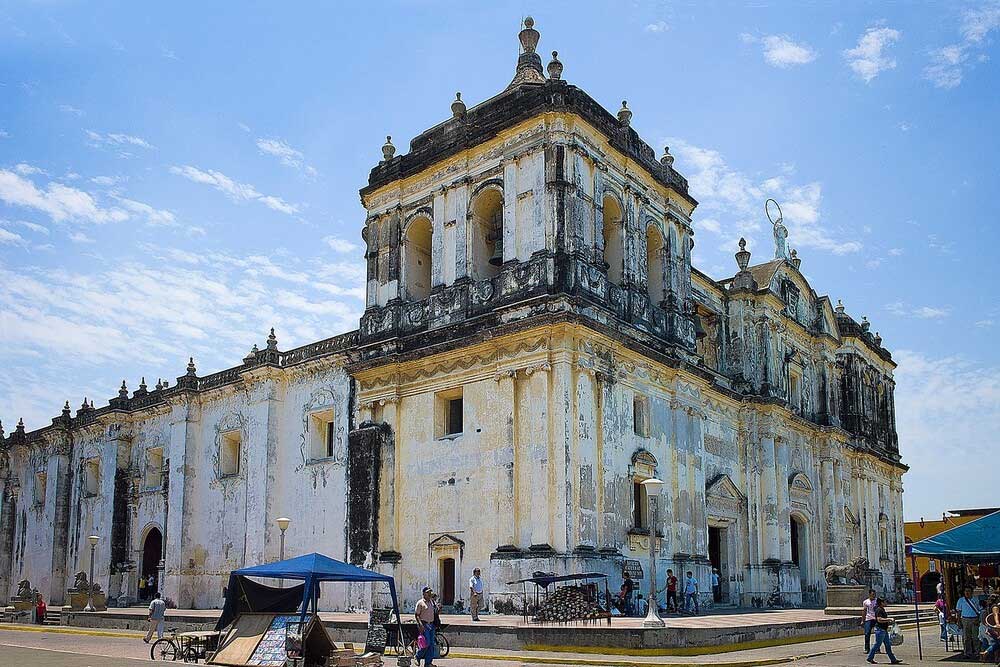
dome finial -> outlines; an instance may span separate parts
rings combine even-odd
[[[523,23],[524,27],[519,33],[520,49],[515,75],[507,89],[524,84],[542,84],[546,83],[540,56],[535,52],[540,36],[539,32],[534,29],[534,20],[529,16],[524,19]]]
[[[746,271],[751,256],[750,252],[746,250],[746,239],[741,237],[738,242],[739,250],[735,255],[740,271],[741,272]]]
[[[275,331],[273,327],[271,327],[269,335],[267,338],[267,350],[277,350],[278,348],[277,337],[276,339]]]
[[[630,122],[633,115],[631,110],[627,109],[627,101],[623,99],[621,108],[618,112],[617,116],[621,124],[626,127],[630,125]]]
[[[558,51],[552,51],[552,59],[547,66],[547,70],[550,80],[560,80],[563,70],[563,64],[558,60]]]
[[[674,160],[674,156],[670,152],[669,146],[664,146],[664,151],[663,155],[660,159],[661,164],[666,167],[672,167]]]
[[[539,32],[533,29],[534,21],[532,17],[526,16],[523,22],[524,27],[518,35],[524,54],[534,54],[540,37]]]
[[[451,110],[453,114],[453,117],[458,118],[464,116],[467,110],[466,104],[461,99],[461,92],[456,92],[456,98],[451,105]]]
[[[386,143],[382,147],[383,156],[385,161],[391,160],[394,156],[396,149],[391,140],[391,136],[386,136]]]

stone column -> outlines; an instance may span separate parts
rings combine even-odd
[[[830,557],[837,563],[845,563],[848,559],[846,544],[845,505],[845,497],[843,487],[843,463],[835,458],[833,462],[834,470],[834,510],[836,514],[833,525],[835,547]]]
[[[693,517],[689,477],[689,448],[688,433],[685,422],[686,416],[680,403],[675,400],[671,402],[671,419],[670,430],[674,446],[672,450],[675,485],[673,502],[674,506],[675,547],[680,554],[693,555],[696,547],[693,541],[693,533],[691,529]]]
[[[515,371],[505,371],[496,376],[498,387],[496,406],[497,410],[496,416],[499,423],[497,432],[501,434],[495,467],[497,476],[498,538],[498,551],[514,551],[518,542],[516,528],[515,486],[516,476],[519,471],[516,454],[517,448],[516,436],[517,432],[516,413],[517,409],[515,388],[516,376]]]
[[[574,417],[578,425],[576,439],[578,466],[575,482],[578,486],[579,505],[576,509],[576,548],[596,549],[600,544],[598,537],[598,509],[597,505],[599,460],[597,443],[600,420],[600,383],[592,368],[581,368],[576,374],[576,408]]]
[[[469,249],[468,237],[469,223],[469,200],[471,192],[470,186],[471,180],[467,178],[449,194],[449,201],[454,197],[454,225],[451,229],[454,236],[454,281],[468,277]],[[445,283],[450,285],[447,276],[445,272]]]
[[[446,246],[445,239],[446,196],[444,187],[439,187],[434,191],[433,202],[432,236],[431,259],[431,288],[444,284],[446,272],[445,267],[447,259],[445,250]]]
[[[773,432],[766,430],[761,432],[761,503],[764,552],[764,560],[779,560],[781,555],[779,542],[778,521],[776,465],[775,456],[775,441]]]
[[[550,504],[550,544],[557,552],[565,553],[571,544],[572,530],[569,511],[574,515],[579,514],[579,508],[573,505],[573,484],[566,473],[570,468],[570,453],[573,446],[573,369],[569,355],[561,354],[554,358],[550,375],[551,389],[547,392],[549,404],[549,441],[550,482],[553,492]]]
[[[782,437],[775,437],[775,457],[777,501],[777,522],[779,539],[780,557],[783,562],[788,562],[792,561],[790,526],[790,506],[788,478],[789,474],[789,450],[787,440]]]
[[[550,494],[552,487],[550,476],[555,462],[551,459],[550,445],[549,378],[550,366],[547,363],[525,369],[528,403],[524,412],[527,417],[524,424],[527,437],[522,448],[530,462],[530,474],[531,482],[529,491],[530,515],[530,548],[541,550],[551,549],[552,529],[550,512],[552,505]]]
[[[55,606],[63,604],[67,586],[66,578],[72,490],[73,473],[70,461],[71,446],[70,435],[66,433],[64,441],[57,444],[54,455],[55,463],[54,469],[57,473],[55,504],[56,504],[52,529],[53,546],[52,553],[52,575],[50,581],[50,590],[46,598],[48,604]],[[111,545],[110,553],[115,554],[115,548]],[[111,595],[110,586],[105,592]],[[114,567],[116,563],[112,562],[109,566]],[[105,473],[114,476],[114,472]],[[112,535],[116,532],[112,528]]]
[[[397,511],[397,482],[400,473],[397,458],[398,435],[400,431],[400,399],[392,397],[385,400],[382,409],[382,421],[391,428],[392,434],[390,438],[386,438],[380,452],[379,496],[378,521],[379,530],[378,539],[378,551],[389,552],[394,555],[399,553]]]
[[[248,378],[250,401],[247,409],[248,425],[242,455],[243,460],[246,464],[246,561],[243,566],[264,562],[271,556],[276,558],[278,554],[278,544],[275,538],[270,554],[267,548],[269,534],[277,535],[277,527],[271,525],[272,519],[269,506],[275,495],[271,479],[268,473],[276,463],[278,395],[278,382],[275,378],[265,376]]]
[[[194,446],[200,419],[200,407],[187,396],[183,401],[174,405],[170,415],[169,438],[166,455],[169,463],[167,486],[165,490],[167,510],[163,537],[164,569],[158,581],[162,583],[164,596],[172,598],[181,607],[191,605],[191,599],[181,599],[182,577],[181,571],[185,561],[185,549],[184,522],[187,498],[186,489],[186,457],[188,445]]]
[[[706,482],[704,462],[703,413],[695,408],[689,408],[687,412],[689,435],[689,441],[691,445],[691,468],[693,472],[693,481],[691,493],[693,508],[693,535],[694,555],[708,556],[707,521],[707,511],[705,494]]]
[[[832,458],[826,457],[821,460],[821,500],[827,513],[824,519],[824,529],[825,549],[823,566],[831,562],[836,562],[837,542],[836,532],[837,518],[837,486],[834,475],[834,462]]]
[[[0,467],[0,472],[4,473],[0,480],[0,604],[6,604],[10,598],[15,522],[16,494],[13,474],[9,469],[5,470]],[[0,466],[4,465],[0,460]]]
[[[503,165],[503,262],[517,259],[517,222],[516,218],[517,200],[517,184],[518,164],[516,160],[510,159],[505,159]]]

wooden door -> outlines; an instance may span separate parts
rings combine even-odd
[[[441,560],[441,601],[443,605],[449,606],[454,604],[455,600],[455,560],[452,558],[446,558]]]

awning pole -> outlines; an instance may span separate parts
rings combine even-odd
[[[917,569],[916,556],[911,555],[912,561],[912,569],[914,580],[914,603],[916,623],[916,627],[918,646],[918,652],[919,660],[923,660],[922,653],[922,649],[920,625],[919,595],[917,594],[919,578],[919,573]]]

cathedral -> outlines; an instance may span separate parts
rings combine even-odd
[[[490,608],[507,611],[521,604],[519,580],[537,572],[608,574],[616,589],[624,568],[647,573],[652,548],[661,587],[667,568],[709,581],[713,566],[721,575],[721,603],[744,606],[777,593],[796,606],[825,602],[824,566],[864,559],[871,585],[891,594],[903,581],[902,465],[896,435],[892,357],[876,333],[808,285],[779,213],[773,213],[774,249],[739,247],[731,276],[716,280],[692,266],[694,200],[668,149],[659,157],[631,126],[627,103],[613,114],[564,78],[556,52],[543,69],[532,19],[524,20],[514,79],[498,94],[470,108],[457,94],[450,116],[413,139],[404,154],[388,138],[361,194],[365,217],[366,305],[357,330],[287,350],[273,332],[238,365],[201,375],[192,359],[177,381],[121,389],[106,405],[69,406],[43,428],[0,431],[0,604],[26,580],[54,605],[64,602],[77,572],[91,569],[112,603],[127,604],[142,596],[140,576],[182,608],[217,608],[232,569],[315,551],[392,575],[407,606],[430,584],[448,605],[461,605],[473,568],[481,568]],[[327,594],[321,602],[329,610],[369,604],[372,591],[357,586]],[[665,482],[658,498],[646,497],[651,477]]]

